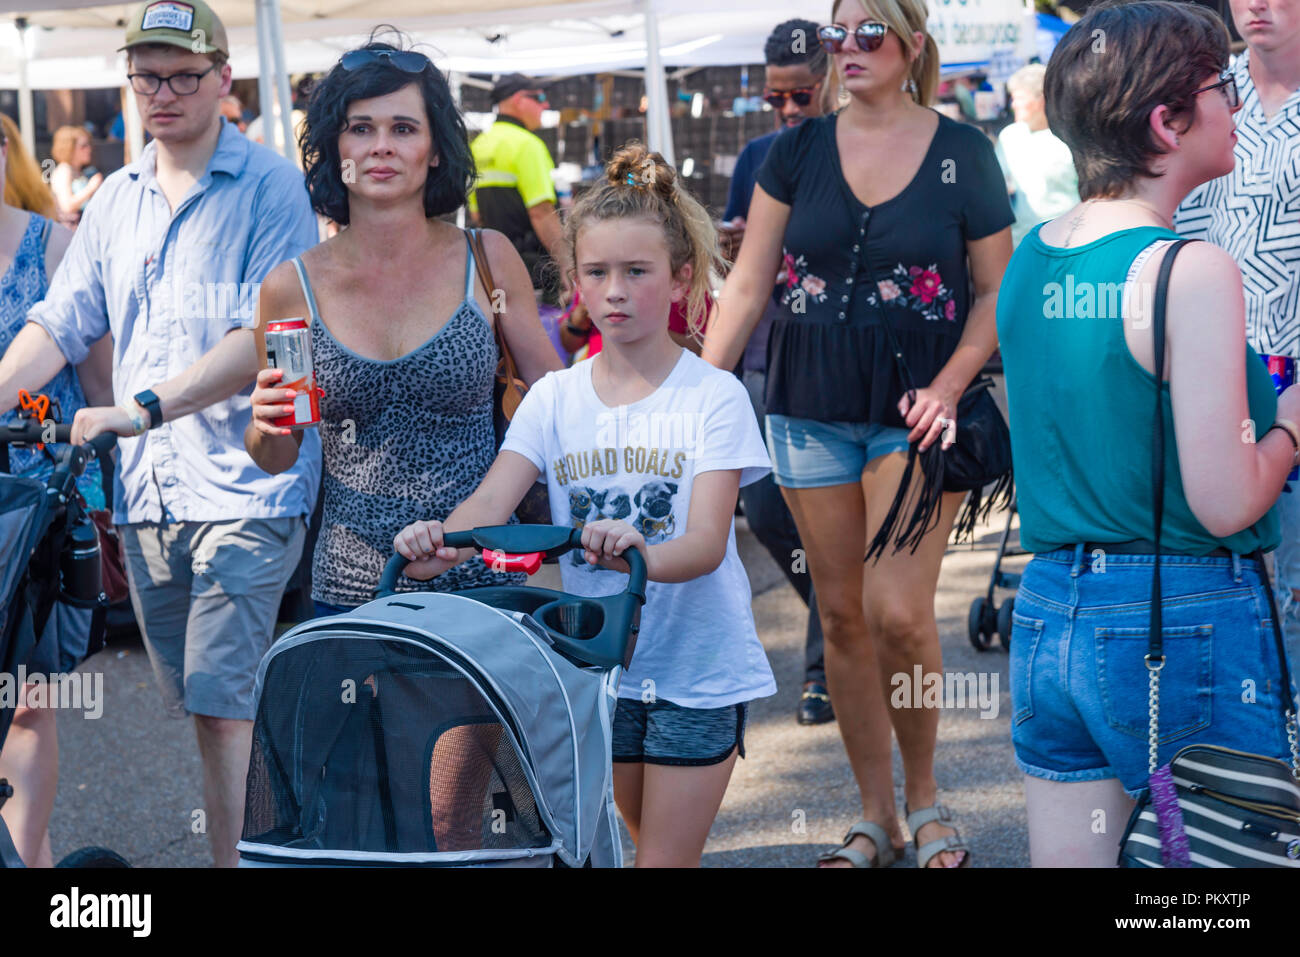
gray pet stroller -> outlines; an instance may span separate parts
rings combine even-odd
[[[394,555],[381,578],[378,599],[345,614],[302,623],[280,638],[261,661],[256,684],[257,705],[242,839],[238,845],[242,866],[622,866],[621,848],[612,795],[611,730],[619,676],[632,657],[647,573],[641,553],[628,550],[630,577],[624,593],[596,600],[529,586],[476,588],[457,593],[394,593],[405,559]],[[543,557],[558,556],[581,544],[580,529],[516,524],[446,534],[447,545],[479,548],[495,569],[536,571]]]

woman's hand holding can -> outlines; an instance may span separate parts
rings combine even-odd
[[[293,412],[293,403],[297,394],[295,390],[274,387],[283,379],[284,371],[276,368],[264,368],[257,375],[256,386],[251,397],[253,421],[256,429],[261,433],[274,436],[290,436],[293,430],[274,424],[275,420],[280,419]]]

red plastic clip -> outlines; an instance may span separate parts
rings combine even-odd
[[[530,575],[534,574],[540,569],[543,559],[543,553],[539,552],[519,554],[500,552],[490,549],[482,549],[482,559],[493,571],[504,572],[513,572],[522,571]]]

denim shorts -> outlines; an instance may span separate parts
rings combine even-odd
[[[637,699],[619,698],[612,727],[612,759],[616,762],[639,762],[651,764],[685,766],[706,766],[721,763],[735,750],[744,758],[743,736],[747,719],[747,702],[708,709],[687,708],[662,699],[646,703]]]
[[[1054,781],[1077,782],[1118,778],[1128,795],[1136,797],[1148,782],[1148,672],[1146,663],[1153,556],[1088,553],[1080,546],[1037,554],[1025,569],[1015,601],[1010,656],[1012,738],[1017,762],[1025,774]],[[1206,557],[1167,555],[1161,557],[1164,666],[1159,673],[1158,763],[1163,766],[1181,748],[1193,743],[1216,745],[1290,761],[1281,703],[1280,665],[1265,586],[1256,561],[1238,556]]]
[[[908,430],[866,423],[831,422],[769,414],[766,418],[766,438],[775,481],[778,486],[793,488],[812,488],[859,482],[866,464],[879,456],[908,449]]]

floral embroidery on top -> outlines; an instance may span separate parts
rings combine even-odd
[[[783,248],[783,257],[775,282],[778,287],[784,287],[781,300],[782,305],[788,305],[797,298],[809,297],[819,305],[827,300],[826,281],[807,272],[807,263],[804,256],[800,255],[796,258]]]
[[[956,304],[951,289],[945,286],[935,264],[931,264],[928,268],[913,266],[909,268],[899,264],[895,269],[891,278],[877,282],[877,288],[868,296],[868,304],[875,306],[885,303],[914,310],[928,320],[937,321],[941,319],[951,322],[955,320]]]

